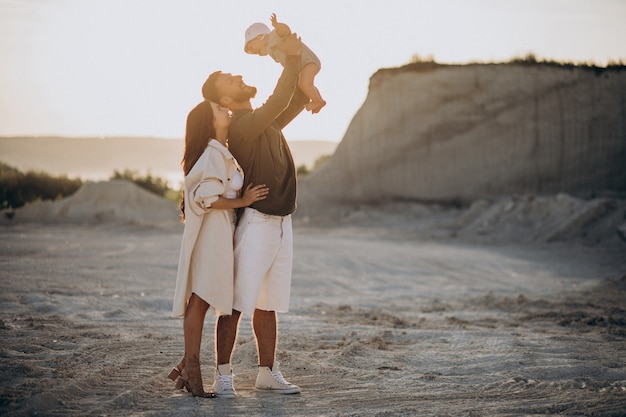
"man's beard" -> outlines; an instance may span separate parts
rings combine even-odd
[[[246,85],[246,89],[240,90],[233,98],[232,96],[233,101],[238,102],[245,102],[249,101],[256,96],[257,91],[257,87],[247,86]]]

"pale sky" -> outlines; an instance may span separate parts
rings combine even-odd
[[[244,81],[259,88],[253,104],[259,107],[271,93],[282,68],[268,57],[248,55],[243,52],[244,30],[255,21],[267,23],[273,11],[319,55],[323,66],[315,82],[329,104],[316,116],[304,111],[284,132],[288,140],[341,140],[351,120],[366,98],[370,76],[380,68],[400,66],[409,62],[413,55],[433,56],[437,62],[500,61],[532,52],[539,58],[605,64],[609,61],[626,61],[626,0],[329,0],[307,1],[285,0],[247,0],[225,1],[191,0],[0,0],[0,136],[29,135],[99,136],[144,136],[183,138],[187,112],[202,99],[200,89],[207,76],[217,69],[244,76]]]

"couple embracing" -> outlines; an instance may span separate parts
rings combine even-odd
[[[289,305],[292,264],[292,233],[291,216],[296,206],[296,173],[294,163],[282,129],[301,112],[310,101],[297,86],[301,64],[302,41],[296,36],[292,35],[285,38],[278,47],[287,56],[284,68],[273,93],[261,107],[253,109],[251,103],[257,88],[244,84],[242,77],[218,71],[210,75],[202,87],[203,101],[190,111],[187,120],[184,155],[182,163],[185,176],[182,214],[185,224],[182,241],[172,316],[183,318],[184,357],[169,375],[179,389],[185,388],[196,397],[236,397],[231,361],[241,315],[251,317],[256,342],[259,366],[255,389],[285,394],[300,393],[299,387],[286,381],[280,371],[276,358],[277,336],[277,312],[287,312]],[[206,314],[210,308],[219,316],[216,324],[214,381],[211,390],[205,391],[200,368],[200,352],[203,326]]]

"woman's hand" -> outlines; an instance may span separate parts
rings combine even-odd
[[[246,188],[243,194],[242,199],[246,207],[256,202],[265,199],[269,193],[269,188],[265,184],[257,185],[253,186],[253,184],[249,184]]]

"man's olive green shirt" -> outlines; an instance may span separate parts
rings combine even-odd
[[[293,213],[296,208],[296,171],[291,153],[286,140],[281,130],[302,111],[308,100],[297,87],[300,68],[300,56],[289,56],[287,62],[272,94],[262,106],[254,110],[246,109],[235,111],[229,129],[229,149],[244,170],[244,191],[248,184],[266,184],[269,188],[269,194],[266,199],[252,203],[252,207],[266,214],[283,216]]]

